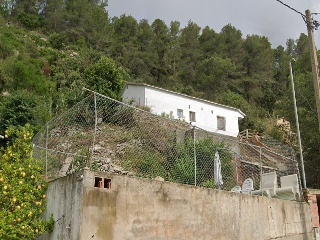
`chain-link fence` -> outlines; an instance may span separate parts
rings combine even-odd
[[[248,178],[253,179],[255,189],[259,189],[261,174],[265,172],[276,171],[278,177],[291,174],[299,174],[297,163],[291,150],[286,153],[279,154],[270,148],[259,146],[252,144],[249,137],[242,137],[242,142],[239,139],[205,131],[195,127],[183,121],[165,118],[95,93],[89,96],[59,117],[52,119],[34,138],[34,158],[44,159],[45,173],[49,180],[70,174],[86,167],[96,171],[112,172],[148,178],[158,178],[174,182],[221,189],[230,191],[234,186],[241,186],[244,180]]]

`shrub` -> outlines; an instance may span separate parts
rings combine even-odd
[[[183,142],[177,145],[175,153],[171,154],[170,161],[174,161],[173,166],[170,171],[170,175],[173,179],[171,180],[175,181],[190,184],[194,184],[195,158],[196,157],[196,174],[197,184],[200,183],[204,184],[208,187],[210,182],[213,181],[214,166],[214,162],[215,154],[218,151],[220,155],[221,167],[225,182],[232,185],[234,180],[233,176],[232,153],[225,145],[223,142],[214,142],[212,138],[208,137],[200,139],[195,143],[196,155],[194,157],[194,143],[193,138],[189,137]]]
[[[8,143],[1,156],[0,175],[0,239],[17,239],[28,240],[33,239],[43,233],[48,229],[52,229],[54,223],[51,219],[48,223],[41,218],[41,213],[46,209],[46,197],[45,193],[48,185],[42,175],[43,171],[43,166],[32,158],[32,154],[33,146],[31,142],[32,136],[29,124],[24,127],[9,127],[5,132],[5,137]]]

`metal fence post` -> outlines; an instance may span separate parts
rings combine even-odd
[[[92,145],[91,157],[90,158],[89,167],[90,167],[93,161],[94,153],[95,139],[96,135],[97,123],[97,106],[96,97],[96,93],[94,93],[94,131]]]
[[[193,126],[193,135],[194,133],[193,137],[194,141],[194,147],[193,145],[194,149],[194,166],[195,182],[195,186],[197,186],[197,176],[196,172],[197,168],[196,163],[197,165],[196,152],[196,137],[195,130],[195,126]]]
[[[260,168],[260,178],[262,174],[262,147],[259,147],[259,154]]]
[[[46,153],[45,160],[45,178],[47,178],[48,174],[47,176],[48,165],[47,167],[48,163],[48,123],[46,123],[46,133],[45,148]]]
[[[262,182],[262,175],[263,171],[262,160],[262,148],[260,145],[259,149],[260,151],[259,152],[259,156],[260,160],[259,158],[260,162],[260,189],[262,189],[262,185],[263,187]],[[265,195],[263,193],[262,191],[262,195]]]

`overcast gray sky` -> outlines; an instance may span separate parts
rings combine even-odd
[[[182,27],[186,26],[189,20],[195,22],[202,28],[208,26],[218,32],[220,32],[222,27],[229,23],[241,31],[244,39],[249,34],[256,34],[260,36],[267,36],[274,49],[279,45],[286,46],[286,42],[288,38],[298,39],[301,33],[307,34],[307,28],[301,15],[275,0],[109,0],[109,4],[108,9],[110,17],[117,16],[124,14],[133,16],[138,22],[142,19],[148,19],[150,24],[157,18],[164,20],[167,25],[176,20],[180,22]],[[320,13],[320,0],[280,0],[304,15],[308,8],[312,13]],[[320,49],[320,26],[319,30],[315,31],[316,47]],[[318,15],[313,15],[314,19],[320,22],[320,14]]]

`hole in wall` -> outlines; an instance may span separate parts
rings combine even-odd
[[[109,189],[111,189],[111,179],[105,178],[104,179],[104,188]]]
[[[111,189],[111,179],[107,178],[95,177],[94,187],[99,188]]]
[[[95,177],[95,180],[94,187],[102,188],[103,182],[102,183],[102,178],[100,177]]]

